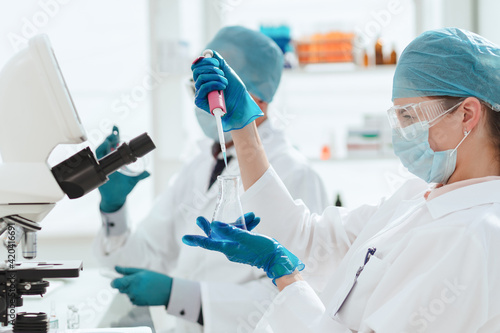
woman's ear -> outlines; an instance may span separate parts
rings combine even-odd
[[[477,98],[473,97],[469,97],[464,100],[461,106],[464,110],[463,125],[463,129],[468,132],[472,130],[479,122],[482,116],[482,107],[481,103]]]

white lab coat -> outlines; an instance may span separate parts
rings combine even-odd
[[[168,188],[156,201],[148,217],[140,223],[121,248],[108,256],[104,255],[100,245],[106,241],[101,233],[96,241],[97,251],[102,262],[109,266],[118,265],[141,267],[158,271],[173,277],[200,281],[204,322],[204,332],[251,332],[277,292],[275,288],[263,272],[250,266],[231,263],[221,254],[187,246],[180,241],[185,234],[203,234],[194,222],[200,214],[210,220],[214,210],[218,192],[217,183],[207,192],[210,176],[216,162],[211,153],[211,143],[205,142],[197,156],[181,169],[179,173],[170,180]],[[267,156],[294,197],[302,200],[312,207],[313,211],[320,212],[328,205],[326,192],[319,176],[309,166],[306,159],[293,148],[281,132],[276,130],[266,121],[258,127]],[[177,323],[177,332],[202,332],[199,325],[178,318]],[[235,156],[223,174],[239,174],[239,167]],[[243,212],[248,212],[247,207],[243,204]],[[254,212],[259,216],[259,208]]]
[[[417,179],[408,181],[392,196],[377,206],[363,206],[350,212],[336,207],[328,207],[322,215],[311,214],[302,203],[293,201],[271,168],[241,197],[247,208],[261,207],[260,214],[262,219],[260,232],[271,235],[306,263],[303,277],[308,282],[297,282],[288,286],[276,297],[259,324],[255,332],[371,332],[384,333],[435,332],[500,332],[500,266],[498,258],[500,251],[500,180],[488,181],[458,188],[426,201],[423,194],[428,190],[427,183]],[[371,246],[376,248],[375,254],[370,258],[339,312],[335,313],[351,288],[357,271],[363,265],[367,251]]]

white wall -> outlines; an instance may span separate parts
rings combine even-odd
[[[500,12],[500,1],[496,0],[478,0],[479,6],[479,18],[478,23],[479,29],[479,33],[490,40],[500,46],[500,29],[498,23],[498,16]]]

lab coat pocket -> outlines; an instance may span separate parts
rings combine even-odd
[[[341,309],[337,313],[334,318],[341,323],[353,330],[358,331],[360,326],[363,315],[367,302],[387,270],[389,265],[385,262],[374,255],[370,259],[366,264],[363,270],[360,274],[355,284],[342,305]]]

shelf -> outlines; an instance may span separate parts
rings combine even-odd
[[[355,64],[351,62],[347,63],[327,63],[309,64],[301,66],[296,68],[284,70],[283,75],[287,76],[290,75],[313,74],[324,75],[328,75],[334,73],[359,74],[377,74],[375,75],[384,74],[393,74],[397,65],[386,65],[363,67]]]
[[[327,160],[323,160],[319,158],[307,158],[311,163],[324,164],[334,164],[367,163],[399,163],[399,159],[395,156],[381,156],[379,157],[354,157],[336,158],[332,158]]]

